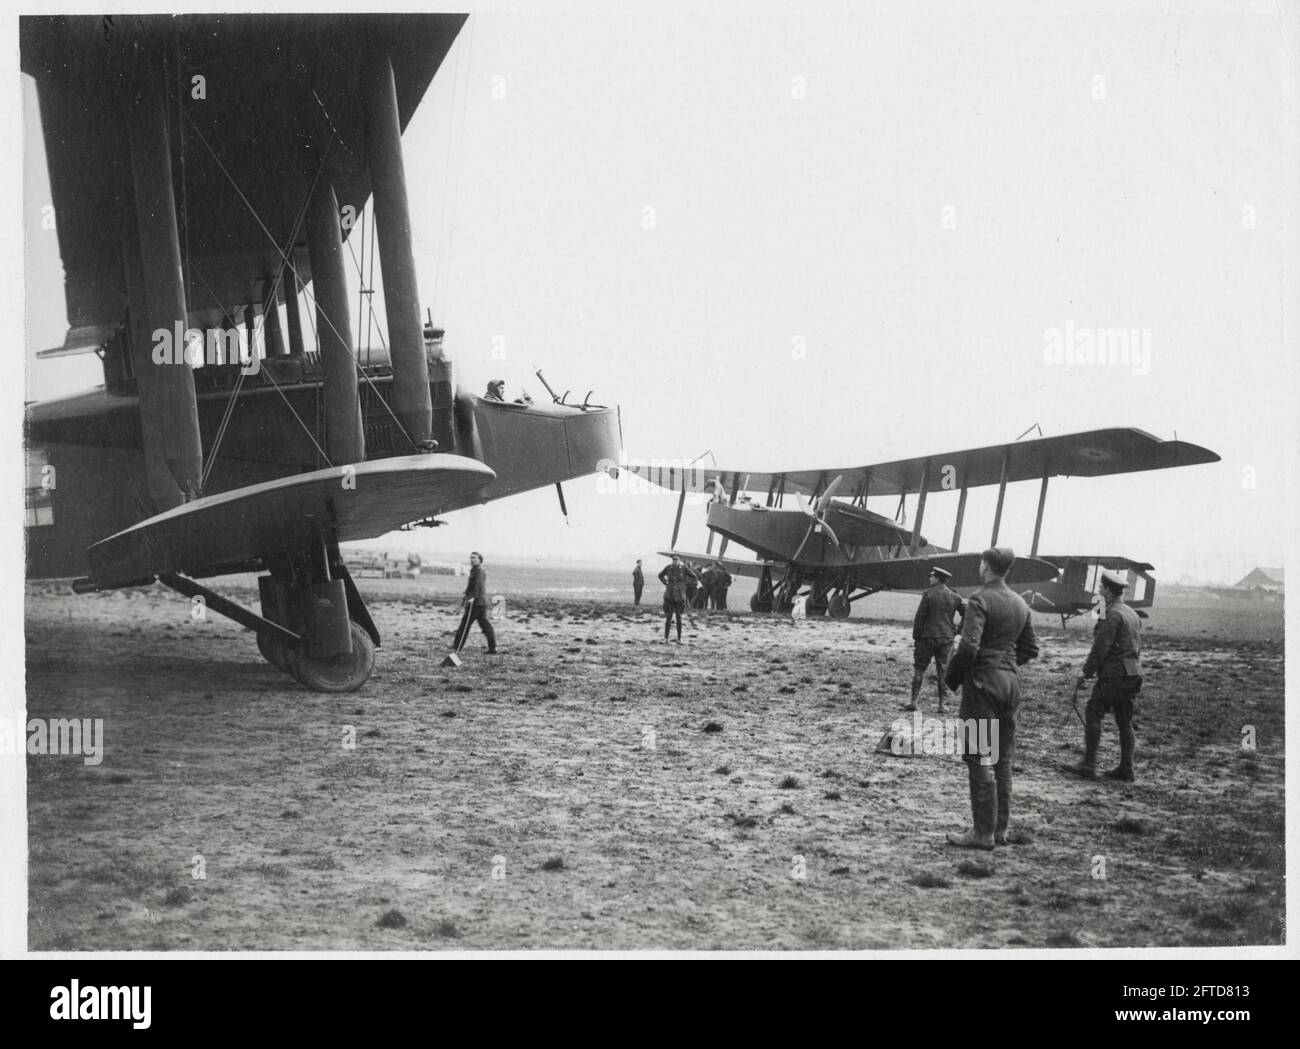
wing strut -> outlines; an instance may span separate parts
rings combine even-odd
[[[1010,448],[1006,448],[1003,454],[1001,471],[995,515],[990,542],[990,547],[996,546],[998,538],[1008,476],[1008,470],[1010,458]]]
[[[1037,556],[1047,493],[1050,473],[1046,471],[1042,479],[1032,545],[1030,556]]]
[[[676,549],[679,531],[683,513],[686,494],[686,488],[685,479],[683,476],[682,485],[682,490],[679,499],[672,536],[670,549]]]
[[[954,532],[951,548],[953,552],[958,551],[966,506],[968,491],[967,485],[963,484],[960,491],[959,501]]]
[[[927,500],[927,493],[930,476],[930,463],[928,459],[923,468],[918,499],[917,511],[909,547],[909,556],[915,556],[921,539],[921,532]]]

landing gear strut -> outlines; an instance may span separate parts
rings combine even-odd
[[[207,608],[228,617],[256,633],[258,650],[273,667],[289,675],[311,691],[326,693],[354,692],[372,674],[380,636],[362,599],[344,565],[335,542],[318,542],[308,552],[266,561],[271,574],[259,578],[262,614],[258,615],[186,577],[175,574],[159,575],[159,581],[189,598],[201,597]]]
[[[379,634],[341,558],[336,543],[317,540],[311,552],[269,562],[270,575],[258,578],[264,619],[298,635],[298,644],[289,644],[271,632],[258,631],[258,648],[267,661],[312,691],[331,693],[355,692],[370,676],[375,665],[375,650],[379,644]]]

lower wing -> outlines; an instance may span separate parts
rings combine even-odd
[[[214,567],[238,566],[303,547],[304,540],[325,529],[339,542],[374,538],[414,520],[453,511],[479,502],[482,490],[496,477],[492,470],[477,460],[455,455],[429,454],[390,458],[315,471],[237,489],[192,501],[136,524],[89,547],[92,584],[99,586],[125,585],[165,573],[212,576]]]

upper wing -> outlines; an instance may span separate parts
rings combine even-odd
[[[139,16],[116,14],[110,19],[97,16],[28,16],[19,20],[21,69],[36,79],[71,329],[65,353],[95,337],[96,326],[120,324],[126,295],[122,258],[122,224],[135,221],[131,200],[131,168],[125,123],[132,98],[132,53],[144,41],[163,47],[171,64],[173,170],[179,175],[177,202],[187,260],[189,312],[206,318],[231,305],[265,300],[261,280],[278,271],[281,255],[326,152],[340,209],[352,205],[358,215],[370,194],[358,73],[369,58],[385,54],[391,58],[401,126],[404,130],[465,21],[466,15],[310,15],[302,14]],[[311,278],[305,251],[294,262],[303,281]],[[194,76],[204,77],[204,98],[195,99]]]
[[[838,492],[842,496],[917,493],[928,467],[926,490],[931,492],[999,484],[1004,474],[1007,483],[1058,476],[1093,477],[1215,462],[1221,457],[1207,449],[1182,441],[1164,441],[1135,428],[1114,428],[931,455],[863,466],[782,472],[769,472],[697,467],[666,469],[658,466],[628,463],[627,469],[660,486],[676,490],[706,491],[715,480],[728,492],[735,490],[811,495],[820,494],[835,477],[843,476]]]
[[[89,550],[92,583],[117,586],[172,571],[201,576],[207,568],[259,559],[297,546],[317,526],[332,526],[338,542],[373,538],[418,518],[450,512],[479,502],[482,490],[496,477],[491,469],[476,460],[454,455],[429,454],[385,459],[287,477],[202,498],[159,514],[92,545]]]

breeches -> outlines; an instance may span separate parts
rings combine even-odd
[[[1018,711],[1016,707],[1004,705],[968,679],[963,686],[958,718],[970,727],[962,732],[963,739],[989,742],[992,748],[986,757],[968,745],[962,759],[968,763],[995,767],[1010,772],[1018,720]]]
[[[914,668],[919,673],[923,673],[932,660],[936,667],[941,683],[953,650],[953,642],[922,638],[914,641]]]
[[[1137,697],[1142,685],[1142,676],[1138,676],[1100,678],[1095,682],[1091,695],[1085,707],[1085,724],[1100,726],[1106,714],[1113,714],[1117,725],[1124,730],[1131,725],[1136,708]]]

